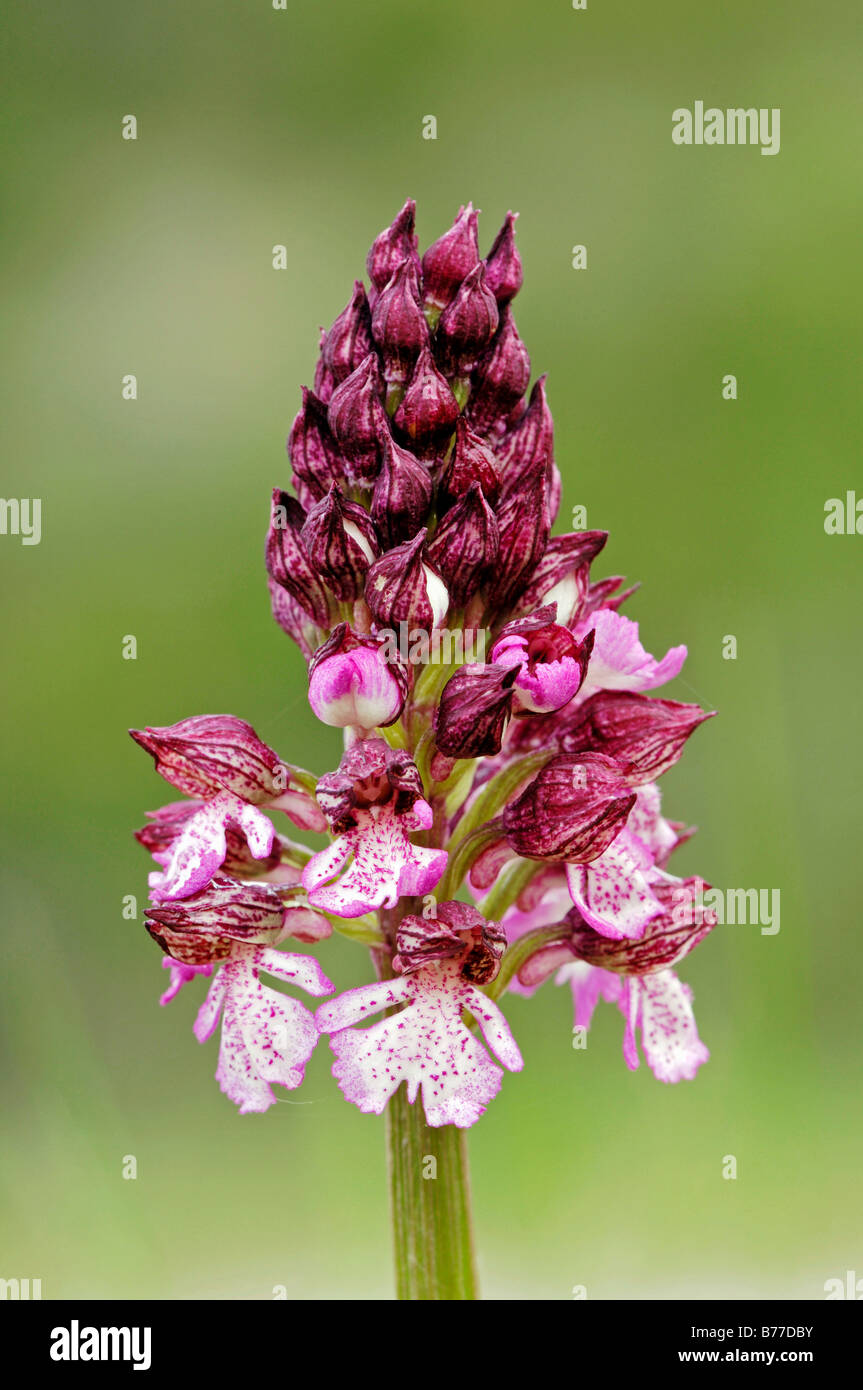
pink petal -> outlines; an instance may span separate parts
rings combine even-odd
[[[588,924],[602,934],[612,939],[637,938],[642,935],[648,922],[662,911],[662,905],[651,890],[649,880],[651,857],[640,840],[625,828],[604,853],[587,865],[567,865],[566,872],[572,900]]]
[[[275,978],[297,986],[314,996],[324,996],[333,992],[335,987],[322,970],[317,960],[312,957],[264,947],[257,950],[255,954],[256,966]]]
[[[515,686],[520,695],[520,703],[523,708],[539,713],[546,713],[558,710],[568,703],[577,692],[581,682],[581,666],[571,657],[565,657],[560,660],[536,663],[532,671],[525,668],[516,679]]]
[[[219,969],[212,981],[204,1002],[200,1008],[193,1027],[193,1031],[198,1042],[203,1043],[211,1037],[216,1027],[223,1004],[227,982],[227,978],[224,973],[224,969]]]
[[[382,1010],[404,1001],[414,993],[411,976],[404,976],[391,981],[368,984],[347,991],[338,997],[320,1006],[316,1012],[316,1022],[321,1032],[334,1033],[366,1020]]]
[[[304,868],[302,874],[302,884],[309,894],[336,875],[349,858],[352,847],[352,835],[346,834],[336,838],[331,845],[313,855]]]
[[[279,1084],[290,1090],[301,1085],[305,1066],[319,1037],[312,1013],[297,1001],[264,986],[259,979],[260,952],[229,960],[220,973],[227,978],[224,990],[224,1009],[217,1079],[223,1092],[239,1106],[241,1114],[263,1112],[276,1102],[270,1083]],[[268,958],[267,965],[276,964]]]
[[[412,896],[428,892],[438,882],[446,863],[446,852],[416,847],[406,837],[402,817],[397,817],[388,807],[376,816],[369,815],[357,829],[349,832],[327,850],[313,857],[304,871],[303,882],[309,892],[309,901],[312,906],[346,918],[352,918],[382,907],[393,908],[401,895]],[[336,883],[326,887],[318,886],[335,873],[352,847],[354,855],[353,863],[345,875]]]
[[[421,896],[431,892],[441,878],[446,868],[448,853],[445,851],[410,845],[410,852],[399,878],[399,896]]]
[[[511,1071],[520,1071],[524,1065],[523,1059],[504,1015],[495,1003],[475,985],[467,984],[464,990],[464,1006],[475,1018],[488,1046],[506,1068]]]
[[[709,1057],[709,1051],[699,1039],[691,1003],[692,991],[670,969],[639,977],[630,983],[640,992],[640,1022],[644,1057],[656,1077],[663,1082],[674,1083],[684,1079],[693,1080],[698,1069]]]
[[[230,792],[222,792],[213,797],[189,818],[171,850],[164,873],[149,875],[153,901],[169,901],[187,897],[205,887],[224,862],[226,851],[226,828],[229,823],[237,824],[245,835],[254,858],[263,859],[271,853],[274,835],[273,825],[259,809]]]
[[[662,685],[679,674],[687,655],[686,646],[672,647],[659,662],[646,652],[639,639],[638,623],[610,609],[598,609],[576,632],[581,640],[592,627],[597,635],[586,678],[580,692],[582,700],[599,689],[642,691]]]

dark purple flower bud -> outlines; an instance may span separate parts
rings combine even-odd
[[[375,291],[382,291],[398,267],[408,258],[419,272],[420,267],[417,238],[415,232],[415,201],[409,198],[391,225],[379,234],[373,243],[367,257],[366,266],[369,277]]]
[[[462,902],[448,901],[437,905],[436,918],[428,919],[413,915],[406,915],[399,925],[396,938],[397,953],[393,959],[394,968],[401,973],[409,973],[431,962],[460,956],[460,975],[476,984],[487,984],[497,976],[501,959],[506,948],[506,936],[499,924],[486,921],[477,910]]]
[[[208,798],[226,790],[252,804],[265,804],[278,797],[284,789],[285,766],[274,751],[261,741],[248,723],[232,715],[203,715],[189,718],[168,726],[129,731],[134,740],[154,758],[157,772],[172,785],[189,796]]]
[[[470,664],[458,669],[444,687],[436,717],[435,737],[438,750],[447,756],[455,758],[469,758],[492,755],[500,751],[504,731],[511,713],[514,684],[518,670],[492,665]]]
[[[545,374],[537,380],[532,390],[528,407],[515,425],[496,446],[505,494],[520,483],[521,478],[538,460],[553,462],[553,421],[546,397],[545,384],[546,378]]]
[[[523,279],[522,261],[515,244],[515,223],[518,215],[509,211],[504,223],[494,242],[486,262],[486,283],[501,306],[512,299],[521,287]]]
[[[275,581],[272,577],[268,575],[268,587],[273,617],[284,632],[294,640],[307,660],[311,657],[318,638],[316,626],[290,593]]]
[[[499,544],[498,523],[478,483],[474,482],[469,489],[447,513],[427,548],[427,556],[446,582],[453,608],[461,609],[480,587],[497,559]]]
[[[428,630],[441,625],[449,607],[449,596],[443,581],[436,569],[428,563],[425,552],[427,535],[423,529],[414,539],[386,552],[371,566],[366,577],[365,592],[366,601],[378,628],[397,629],[400,622],[406,622],[409,628]]]
[[[381,400],[383,387],[377,357],[371,352],[359,366],[336,389],[328,406],[328,423],[345,456],[344,469],[352,482],[371,481],[376,476],[379,466],[383,436],[388,430],[388,424]]]
[[[500,542],[498,559],[489,587],[489,601],[498,612],[507,612],[531,582],[535,568],[544,554],[550,530],[547,496],[547,470],[540,461],[524,479],[522,487],[511,495],[497,511]]]
[[[340,601],[352,601],[362,593],[367,570],[379,552],[378,538],[369,514],[363,507],[346,499],[335,484],[325,498],[311,508],[302,529],[301,539],[313,568]]]
[[[615,762],[595,752],[574,755],[564,754],[553,757],[517,799],[506,807],[503,814],[503,823],[511,849],[525,858],[556,862],[585,863],[597,858],[612,842],[622,828],[636,800],[635,793],[626,785]]]
[[[462,207],[452,227],[425,251],[422,261],[422,268],[426,304],[438,310],[443,309],[454,296],[459,286],[479,261],[477,230],[477,215],[470,202],[466,207]]]
[[[292,425],[288,441],[288,451],[296,484],[298,479],[316,502],[326,494],[333,482],[338,481],[342,473],[338,447],[329,427],[326,405],[314,392],[302,387],[303,404]]]
[[[354,284],[353,296],[345,309],[338,315],[325,339],[323,350],[324,361],[336,383],[341,382],[362,363],[373,349],[370,311],[363,282],[357,280]]]
[[[376,637],[357,634],[345,623],[340,623],[330,637],[315,653],[309,668],[309,702],[315,714],[322,722],[334,727],[371,729],[386,726],[399,719],[407,694],[407,673],[399,661],[388,661],[382,642]]]
[[[441,474],[438,490],[438,509],[441,514],[469,490],[472,484],[478,483],[490,504],[496,503],[500,490],[500,483],[495,454],[480,436],[471,430],[463,416],[456,423],[455,445],[451,455]]]
[[[697,727],[713,715],[705,713],[696,705],[649,697],[632,692],[600,690],[574,712],[573,723],[561,735],[560,744],[567,752],[576,753],[583,749],[594,749],[614,759],[621,777],[631,786],[636,787],[655,780],[677,762],[687,740]]]
[[[232,954],[236,945],[274,946],[285,936],[285,906],[279,893],[271,885],[236,881],[223,874],[216,874],[206,888],[178,902],[164,903],[146,908],[145,927],[166,954],[188,965],[224,960]]]
[[[474,369],[481,354],[493,337],[498,328],[499,318],[497,303],[493,294],[486,284],[484,263],[480,262],[466,276],[455,295],[441,315],[437,329],[436,348],[442,347],[445,364],[456,374],[465,375]]]
[[[426,522],[432,498],[432,481],[428,469],[412,454],[387,436],[384,442],[380,471],[376,480],[371,509],[372,518],[386,547],[393,547],[416,533]]]
[[[474,374],[475,382],[468,406],[468,415],[473,427],[487,434],[498,428],[511,410],[522,398],[530,379],[530,357],[516,329],[510,306],[506,305],[502,312],[496,336],[480,360]]]
[[[273,489],[271,515],[266,544],[266,567],[271,579],[284,588],[319,627],[328,627],[330,618],[329,599],[310,563],[301,534],[307,516],[298,501],[289,494],[279,489]]]
[[[530,582],[519,602],[519,609],[529,610],[537,606],[553,603],[557,605],[556,620],[565,625],[572,624],[588,591],[589,579],[589,566],[605,545],[608,533],[600,531],[583,531],[550,538],[544,554],[537,564]]]
[[[333,833],[343,834],[357,826],[357,812],[390,805],[398,816],[414,814],[418,824],[431,824],[431,812],[426,801],[419,772],[409,755],[403,750],[390,749],[382,738],[356,740],[343,754],[338,771],[326,774],[318,780],[316,793],[317,801]]]
[[[574,957],[595,966],[626,975],[641,975],[671,968],[692,951],[709,933],[717,923],[716,913],[703,907],[704,892],[710,887],[702,879],[694,877],[682,881],[651,883],[651,892],[663,907],[662,913],[650,919],[639,939],[613,939],[596,931],[586,923],[576,908],[565,918],[571,929],[571,946]]]
[[[336,382],[332,372],[325,359],[327,336],[326,331],[321,327],[319,341],[319,356],[316,364],[313,382],[314,392],[323,403],[329,402],[335,388]]]
[[[149,823],[134,833],[135,838],[160,864],[165,864],[175,843],[192,817],[205,806],[205,802],[198,800],[185,800],[167,805],[147,814]],[[224,826],[226,851],[223,867],[225,873],[233,877],[256,878],[277,868],[282,863],[282,846],[290,843],[274,836],[272,852],[260,860],[254,857],[245,836],[236,824],[230,821]]]
[[[413,364],[420,351],[429,341],[428,326],[421,306],[419,281],[415,265],[412,260],[406,258],[396,270],[377,299],[372,320],[372,331],[384,362],[384,374],[388,383],[400,383],[406,380]]]
[[[451,435],[459,415],[459,406],[445,378],[436,368],[429,346],[425,345],[420,351],[403,398],[394,417],[396,427],[426,453]]]

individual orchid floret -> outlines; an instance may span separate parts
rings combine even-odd
[[[640,1029],[644,1056],[657,1079],[670,1083],[693,1079],[700,1065],[707,1061],[710,1054],[699,1038],[691,1005],[692,993],[671,968],[699,943],[715,924],[715,915],[700,907],[704,884],[699,878],[664,884],[658,889],[664,906],[638,942],[613,942],[592,930],[574,909],[567,920],[568,935],[530,957],[519,973],[521,984],[534,988],[556,970],[558,984],[570,983],[574,995],[576,1027],[587,1028],[599,998],[617,1003],[625,1020],[624,1058],[633,1071],[639,1064],[635,1032]]]
[[[448,382],[436,366],[430,347],[426,345],[420,350],[404,395],[394,415],[394,424],[422,455],[433,455],[450,436],[459,417],[459,407]]]
[[[400,896],[424,895],[433,889],[446,867],[447,851],[416,846],[407,838],[410,832],[429,828],[433,818],[416,766],[406,753],[390,749],[380,738],[356,741],[344,752],[339,770],[320,779],[317,790],[318,803],[337,837],[329,847],[314,855],[304,869],[302,881],[312,906],[350,919],[376,909],[394,907]],[[353,856],[352,865],[336,883],[331,882]]]
[[[338,447],[329,427],[326,404],[312,390],[302,387],[302,407],[293,421],[288,440],[288,452],[293,472],[293,482],[304,505],[318,500],[326,494],[333,482],[338,481],[342,473]]]
[[[323,349],[324,360],[332,375],[334,382],[338,384],[356,370],[373,349],[370,311],[364,287],[361,281],[357,280],[349,303],[336,319],[326,337]]]
[[[620,691],[600,691],[575,708],[558,735],[559,744],[567,752],[596,750],[614,759],[624,780],[636,787],[655,780],[677,762],[687,740],[698,726],[711,716],[695,705],[648,697],[640,694]]]
[[[397,444],[388,434],[383,442],[380,471],[375,482],[370,515],[385,547],[394,547],[415,535],[427,520],[432,498],[432,480],[428,468],[411,453]]]
[[[380,1113],[403,1081],[407,1083],[408,1100],[414,1104],[420,1089],[427,1122],[432,1127],[450,1124],[463,1128],[476,1122],[500,1088],[502,1072],[463,1019],[465,1011],[475,1018],[490,1050],[508,1070],[519,1071],[524,1062],[502,1013],[478,985],[495,977],[504,945],[501,930],[464,903],[439,903],[437,920],[408,916],[403,919],[397,937],[396,967],[404,971],[400,978],[354,989],[318,1008],[316,1020],[320,1029],[331,1034],[331,1046],[336,1058],[333,1071],[347,1099],[365,1113]],[[354,1026],[384,1009],[401,1004],[408,1006],[395,1015],[358,1032]]]
[[[576,755],[558,755],[552,758],[518,797],[507,805],[503,813],[503,826],[511,848],[522,857],[547,861],[588,862],[602,854],[620,832],[635,801],[635,795],[622,779],[615,762],[600,754],[586,752]]]
[[[622,690],[639,692],[658,687],[678,675],[686,659],[687,649],[684,645],[671,648],[659,662],[646,652],[639,639],[639,624],[608,608],[601,608],[576,627],[576,635],[582,639],[593,631],[595,638],[590,670],[582,693],[586,696],[598,690]]]
[[[326,496],[311,508],[302,529],[301,538],[312,567],[339,601],[353,601],[362,593],[366,574],[370,565],[378,555],[380,547],[374,524],[364,508],[346,498],[335,483]]]
[[[427,249],[422,259],[422,272],[426,306],[433,311],[441,311],[453,299],[460,285],[479,262],[477,226],[477,214],[470,202],[466,207],[462,207],[452,227]]]
[[[432,539],[426,549],[428,559],[444,580],[451,604],[456,609],[462,609],[482,586],[493,569],[499,550],[499,533],[497,520],[480,484],[475,481],[439,523]]]
[[[367,256],[366,267],[373,289],[377,293],[383,290],[396,270],[407,258],[419,273],[421,267],[418,251],[418,243],[415,231],[415,201],[409,198],[391,225],[383,230],[375,240]]]
[[[577,641],[571,632],[554,621],[555,608],[549,605],[527,618],[516,620],[504,627],[490,652],[490,660],[499,665],[518,668],[514,689],[515,709],[542,714],[559,710],[575,696],[585,680],[593,646],[593,634],[589,632],[582,642]]]
[[[350,482],[368,485],[375,477],[379,468],[382,440],[388,429],[388,425],[382,402],[383,384],[377,358],[374,353],[370,353],[360,365],[336,387],[328,406],[328,423],[341,448],[345,473]]]
[[[465,418],[460,416],[456,426],[454,448],[439,478],[437,504],[441,515],[469,491],[474,484],[478,484],[488,502],[493,504],[497,501],[500,491],[500,482],[495,454],[484,440],[469,427]]]
[[[499,320],[497,301],[485,281],[485,266],[481,261],[465,277],[454,297],[442,312],[437,329],[436,345],[442,352],[443,358],[455,375],[464,376],[474,370],[481,355],[497,331]]]
[[[515,243],[515,225],[518,215],[509,211],[486,259],[486,283],[501,306],[507,303],[518,293],[523,281],[523,270],[521,258]]]
[[[416,267],[412,259],[408,256],[396,269],[376,300],[372,321],[372,331],[383,360],[383,373],[388,385],[398,385],[406,380],[420,351],[429,341],[428,325],[421,304],[421,294]]]
[[[531,366],[528,352],[518,333],[509,305],[502,310],[497,334],[477,363],[474,375],[475,383],[467,408],[468,417],[473,428],[482,433],[498,432],[501,420],[505,419],[522,398],[529,383]]]
[[[513,690],[519,669],[490,664],[472,663],[458,669],[444,687],[435,719],[435,738],[438,751],[451,758],[471,758],[497,754],[500,750],[504,731],[512,710]]]
[[[428,559],[426,547],[427,534],[424,528],[413,539],[386,552],[370,567],[366,577],[365,598],[378,629],[397,630],[402,621],[411,629],[430,631],[443,623],[450,606],[450,599],[443,579]]]
[[[287,492],[277,488],[272,492],[270,521],[266,544],[266,566],[270,578],[290,595],[318,628],[327,628],[330,621],[330,605],[328,595],[310,561],[302,535],[307,516],[300,503]]]
[[[262,948],[240,948],[221,968],[212,983],[194,1025],[195,1036],[201,1044],[211,1037],[222,1014],[221,1040],[216,1078],[223,1093],[239,1107],[239,1114],[264,1113],[277,1099],[271,1088],[274,1083],[292,1091],[302,1083],[305,1066],[318,1042],[319,1032],[312,1013],[298,1001],[262,984],[259,976],[263,972],[319,998],[332,992],[334,987],[313,957]]]
[[[240,1113],[265,1110],[276,1100],[269,1086],[274,1082],[293,1090],[302,1082],[304,1067],[316,1044],[318,1035],[311,1012],[295,1000],[261,985],[261,970],[321,998],[334,989],[314,958],[274,950],[274,946],[298,928],[303,940],[317,940],[332,930],[328,921],[310,908],[297,906],[294,894],[261,884],[239,883],[219,874],[206,889],[181,903],[149,907],[145,920],[148,931],[172,960],[172,990],[175,964],[180,966],[177,991],[186,978],[187,970],[222,962],[194,1025],[195,1035],[201,1043],[211,1036],[223,1011],[222,1038],[217,1076],[221,1089],[240,1106]]]
[[[170,970],[171,974],[169,988],[159,997],[159,1004],[164,1007],[177,997],[182,988],[200,975],[208,977],[212,974],[213,968],[212,964],[188,965],[180,962],[166,955],[162,959],[162,967]]]
[[[496,512],[500,539],[498,559],[489,588],[489,600],[493,608],[500,613],[509,612],[528,585],[547,544],[551,525],[548,504],[546,467],[539,461],[530,475],[525,478],[522,488],[512,493]]]
[[[327,641],[314,655],[309,670],[309,701],[315,715],[324,723],[333,727],[369,729],[386,726],[398,720],[407,694],[407,681],[404,669],[399,663],[388,661],[381,639],[355,633],[347,623],[338,624]]]
[[[275,832],[261,805],[284,810],[298,826],[308,829],[322,829],[324,824],[312,795],[294,780],[293,773],[255,733],[249,724],[231,715],[197,716],[166,727],[130,731],[132,737],[154,757],[158,773],[181,791],[204,802],[189,818],[172,846],[163,873],[151,875],[151,891],[156,899],[181,899],[203,888],[225,861],[231,827],[243,833],[253,858],[265,861],[272,853]]]

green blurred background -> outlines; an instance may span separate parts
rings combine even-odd
[[[702,826],[678,865],[719,885],[782,890],[779,935],[745,925],[717,931],[684,967],[712,1059],[694,1083],[668,1087],[623,1066],[618,1012],[600,1008],[586,1053],[571,1050],[569,993],[553,988],[506,1006],[528,1066],[505,1086],[470,1139],[483,1286],[486,1297],[569,1299],[578,1284],[593,1298],[823,1296],[824,1280],[863,1268],[861,1233],[859,726],[861,537],[824,535],[824,501],[863,484],[859,470],[860,176],[859,13],[850,0],[632,4],[496,3],[251,3],[17,3],[8,6],[4,138],[7,190],[2,244],[6,309],[4,495],[44,499],[41,545],[1,536],[4,679],[3,1217],[0,1276],[43,1279],[43,1296],[265,1298],[386,1298],[392,1295],[382,1123],[343,1103],[321,1046],[301,1090],[263,1117],[239,1118],[212,1078],[217,1052],[194,1043],[192,990],[165,1011],[155,1003],[166,978],[141,924],[122,920],[123,895],[144,900],[148,863],[130,833],[170,793],[123,731],[211,710],[240,713],[286,757],[323,771],[337,760],[339,736],[316,725],[305,702],[303,661],[270,619],[261,554],[271,485],[288,480],[283,441],[316,358],[317,330],[344,306],[374,234],[414,195],[422,245],[439,235],[468,198],[481,208],[482,250],[513,207],[527,276],[516,315],[537,372],[547,370],[565,493],[558,530],[578,503],[612,536],[596,573],[624,573],[644,584],[629,610],[653,653],[685,640],[691,659],[670,693],[720,710],[665,781],[665,812]],[[670,112],[694,103],[782,108],[782,149],[674,147]],[[340,988],[372,977],[363,950],[335,940],[319,953]],[[120,399],[124,374],[138,376],[138,401]],[[588,270],[571,269],[573,244],[588,246]],[[722,400],[724,374],[738,376],[739,400]],[[137,115],[138,141],[120,139],[125,114]],[[138,1158],[137,1181],[122,1180],[123,1155]],[[288,270],[271,269],[276,243],[288,247]],[[137,637],[138,660],[121,659],[124,635]],[[426,114],[438,118],[437,141],[420,138]],[[722,1180],[723,1156],[737,1157],[738,1180]],[[738,639],[737,661],[721,658],[727,634]]]

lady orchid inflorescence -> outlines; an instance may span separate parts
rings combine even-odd
[[[642,647],[637,624],[621,614],[623,579],[594,580],[590,568],[608,538],[601,530],[550,536],[561,492],[544,377],[529,390],[531,365],[511,310],[523,278],[512,213],[482,260],[472,205],[420,258],[410,200],[368,252],[368,288],[357,280],[349,302],[322,340],[312,389],[306,388],[288,439],[293,491],[274,490],[265,557],[274,616],[308,661],[310,706],[321,723],[345,730],[341,761],[319,778],[282,760],[244,720],[208,714],[132,733],[167,782],[186,798],[152,812],[137,837],[155,860],[146,925],[171,973],[163,1005],[204,975],[209,987],[193,1030],[202,1043],[222,1024],[217,1080],[242,1113],[265,1111],[277,1098],[272,1086],[294,1090],[315,1047],[327,1037],[340,1090],[363,1112],[381,1113],[403,1081],[431,1126],[472,1126],[522,1058],[497,1001],[508,990],[530,995],[550,976],[573,989],[576,1025],[586,1027],[600,998],[617,1005],[623,1015],[625,1063],[638,1067],[638,1048],[661,1081],[691,1079],[708,1054],[696,1031],[689,990],[674,969],[715,923],[702,904],[704,882],[668,873],[669,857],[692,832],[662,816],[658,781],[706,715],[697,707],[648,695],[681,670],[687,649],[676,646],[658,661]],[[371,948],[376,978],[337,997],[316,958],[297,949],[323,941],[334,931]],[[330,843],[315,852],[292,837],[294,830],[330,833]],[[268,979],[299,988],[305,1002],[272,987]]]

